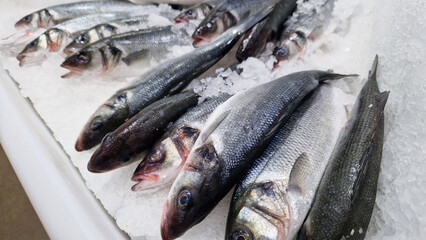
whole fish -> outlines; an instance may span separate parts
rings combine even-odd
[[[226,0],[209,12],[208,16],[204,18],[197,28],[192,36],[193,40],[193,44],[195,47],[199,47],[208,43],[215,39],[228,29],[243,20],[249,17],[255,13],[263,9],[273,7],[278,0],[267,0],[263,1],[253,0]]]
[[[47,56],[46,54],[50,52],[58,52],[70,42],[74,36],[78,35],[79,31],[92,27],[97,24],[121,17],[128,16],[126,15],[118,15],[114,13],[107,13],[105,14],[101,14],[85,16],[77,18],[62,23],[46,31],[26,45],[24,49],[18,54],[17,58],[20,62],[20,66],[31,64],[39,63]]]
[[[190,20],[198,20],[200,21],[204,19],[215,6],[221,2],[221,0],[213,0],[206,2],[197,4],[187,9],[183,12],[178,15],[174,19],[176,23],[184,22],[188,22]]]
[[[369,220],[364,219],[364,217],[369,219],[374,203],[374,198],[362,199],[365,192],[373,191],[376,187],[377,182],[364,186],[366,180],[373,176],[376,182],[379,168],[374,162],[381,160],[376,158],[381,155],[375,151],[381,151],[382,143],[373,143],[377,133],[382,134],[379,126],[382,124],[383,111],[388,98],[389,92],[380,92],[378,88],[376,76],[377,57],[366,83],[359,94],[357,100],[346,125],[331,158],[317,191],[316,197],[311,209],[299,234],[299,239],[322,239],[339,240],[351,236],[350,232],[347,232],[349,228],[355,227],[353,224],[353,212],[358,212],[357,217],[364,211],[353,207],[368,207],[368,216],[360,217],[364,221],[356,223],[360,227],[366,232]],[[368,204],[364,206],[358,206],[362,202],[367,202]],[[375,165],[373,170],[369,170],[371,164]],[[377,141],[382,141],[383,137],[379,136]],[[367,173],[375,175],[367,177]],[[372,149],[379,144],[378,149]]]
[[[241,35],[270,12],[272,8],[268,8],[257,14],[231,29],[230,29],[215,41],[204,47],[196,49],[192,52],[171,60],[167,61],[152,69],[136,79],[127,87],[116,92],[105,104],[101,105],[91,117],[88,122],[84,127],[75,145],[77,151],[87,150],[98,144],[106,133],[111,132],[139,111],[151,103],[167,95],[174,94],[189,84],[192,80],[200,75],[222,58],[235,44]]]
[[[246,239],[293,240],[297,234],[307,214],[314,197],[315,193],[343,126],[347,119],[345,107],[336,99],[342,92],[328,84],[322,84],[313,94],[300,105],[277,134],[264,152],[255,162],[237,186],[232,198],[225,239]]]
[[[312,0],[308,1],[304,1],[299,3],[296,10],[291,18],[285,23],[286,27],[282,34],[280,41],[275,49],[274,48],[273,54],[276,58],[275,67],[278,67],[280,61],[289,60],[305,50],[308,39],[314,39],[321,35],[324,29],[332,17],[332,12],[334,8],[334,0]]]
[[[342,78],[342,75],[319,71],[305,71],[291,74],[236,94],[216,109],[208,119],[190,153],[182,169],[173,184],[163,211],[161,232],[164,239],[173,239],[179,237],[190,228],[204,219],[208,214],[240,179],[263,150],[278,130],[286,121],[305,96],[317,87],[321,81]]]
[[[155,188],[172,183],[186,159],[202,128],[208,117],[216,107],[225,101],[231,96],[228,94],[222,94],[216,97],[211,98],[196,106],[191,109],[175,122],[171,127],[154,146],[137,167],[131,180],[140,182],[131,187],[133,191],[138,191]]]
[[[111,21],[108,23],[99,24],[95,26],[84,31],[79,35],[68,45],[64,48],[64,52],[68,55],[72,54],[81,49],[99,40],[109,37],[113,35],[119,34],[131,31],[135,31],[143,29],[148,28],[148,21],[149,15],[141,15],[141,16],[126,18],[122,18]]]
[[[178,45],[190,45],[190,36],[184,29],[180,29],[169,26],[164,27],[157,27],[115,35],[96,42],[86,47],[65,59],[61,66],[70,70],[71,72],[61,77],[68,77],[85,74],[94,75],[110,75],[121,68],[125,71],[120,72],[120,76],[130,76],[139,74],[142,68],[131,68],[135,71],[130,71],[129,66],[145,65],[149,65],[149,61],[153,58],[159,61],[169,52],[170,47]]]
[[[254,26],[244,37],[242,42],[238,48],[236,57],[239,61],[243,61],[250,57],[258,57],[264,50],[268,41],[273,41],[278,38],[279,33],[282,31],[284,21],[293,13],[296,7],[297,0],[280,0],[276,5],[275,9],[271,13],[271,14],[259,23]]]
[[[150,11],[156,9],[156,5],[139,5],[125,1],[114,1],[104,0],[102,1],[87,1],[63,4],[51,6],[40,10],[25,16],[16,23],[14,27],[28,29],[49,28],[66,21],[83,16],[104,13],[128,13],[134,11]]]
[[[188,91],[176,95],[164,98],[148,106],[126,122],[113,132],[107,134],[103,140],[100,146],[93,154],[88,164],[88,170],[97,173],[109,171],[125,165],[129,163],[132,157],[142,152],[150,147],[164,132],[168,124],[176,119],[184,113],[189,108],[198,104],[198,95],[192,91]]]

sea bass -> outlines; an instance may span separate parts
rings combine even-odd
[[[25,16],[16,23],[15,27],[19,28],[32,29],[43,28],[47,29],[66,21],[83,16],[104,13],[123,13],[127,14],[134,11],[150,11],[156,9],[156,5],[139,5],[124,1],[112,1],[107,0],[103,1],[87,1],[63,4],[51,6],[40,10]]]
[[[271,12],[271,14],[259,23],[254,26],[244,37],[242,42],[238,48],[236,57],[239,61],[243,61],[250,57],[258,57],[264,50],[268,41],[275,41],[282,30],[284,21],[292,14],[296,7],[297,0],[280,0],[276,5],[274,11]]]
[[[208,117],[213,111],[218,106],[228,99],[231,96],[228,94],[222,94],[217,97],[213,97],[196,106],[191,109],[175,122],[171,127],[154,146],[138,166],[133,175],[132,180],[140,182],[131,187],[133,191],[138,191],[160,187],[172,183],[186,159],[202,128]]]
[[[263,150],[278,130],[286,121],[305,96],[317,87],[322,81],[341,78],[345,76],[342,75],[319,71],[305,71],[291,74],[236,94],[216,109],[208,119],[190,153],[182,169],[173,184],[163,211],[161,232],[164,239],[173,239],[181,236],[184,232],[204,219],[209,213],[240,179]]]
[[[167,125],[175,120],[185,112],[189,108],[198,104],[198,95],[192,91],[188,91],[164,98],[150,105],[141,111],[113,132],[107,134],[99,147],[92,156],[88,164],[88,170],[97,173],[109,171],[124,165],[128,164],[133,157],[147,149],[163,134]]]
[[[307,214],[314,197],[315,193],[343,126],[347,119],[345,107],[338,98],[343,92],[339,89],[333,87],[329,84],[322,84],[313,94],[300,105],[277,134],[262,155],[255,162],[237,186],[232,198],[225,239],[231,240],[240,239],[289,240],[294,239]]]
[[[194,40],[193,44],[195,47],[199,47],[208,43],[215,39],[228,29],[243,20],[253,15],[253,14],[266,8],[274,7],[274,4],[279,0],[267,0],[263,1],[253,0],[225,0],[220,4],[212,10],[210,12],[207,17],[203,19],[203,20],[197,28],[192,36],[193,40]]]
[[[376,189],[379,168],[376,161],[380,161],[380,155],[377,151],[381,152],[383,136],[381,128],[383,111],[388,98],[389,92],[379,92],[376,76],[377,57],[367,81],[359,94],[350,116],[331,158],[317,191],[314,203],[299,234],[299,239],[320,239],[339,240],[343,237],[351,239],[351,229],[356,228],[356,232],[360,228],[365,232],[367,228],[375,198],[362,199]],[[359,216],[364,211],[353,207],[369,208],[366,216]],[[354,226],[353,220],[362,219],[358,226]],[[375,142],[376,134],[379,134],[377,140],[381,142]],[[352,214],[357,212],[356,219]],[[359,206],[363,201],[366,205]],[[365,181],[374,181],[374,183]]]
[[[275,67],[278,67],[280,61],[288,60],[303,52],[306,48],[308,39],[314,39],[320,36],[324,29],[332,17],[332,12],[334,8],[334,0],[311,0],[309,1],[304,1],[299,3],[295,12],[291,18],[285,23],[286,27],[282,34],[280,41],[275,49],[274,48],[273,54],[276,58]]]
[[[104,75],[108,74],[110,76],[118,70],[121,77],[139,75],[144,66],[149,66],[149,62],[153,58],[159,62],[167,54],[172,46],[183,45],[190,45],[190,35],[182,28],[181,29],[170,26],[164,27],[157,27],[115,35],[111,37],[100,40],[82,49],[76,53],[66,58],[61,66],[72,71],[62,77],[78,76],[83,74],[94,75]],[[130,65],[133,68],[129,69]],[[119,71],[121,68],[123,71]]]
[[[204,19],[214,7],[218,5],[222,0],[213,0],[204,3],[200,3],[193,6],[187,9],[183,12],[178,15],[174,19],[176,23],[185,22],[187,22],[191,20],[198,20],[200,21]]]
[[[46,31],[26,45],[24,49],[18,54],[17,58],[20,62],[20,66],[39,63],[46,58],[48,53],[53,52],[57,52],[61,50],[82,30],[92,27],[97,24],[106,22],[110,20],[126,16],[129,15],[119,15],[111,13],[107,13],[105,14],[101,14],[85,16],[77,18],[62,23]]]
[[[92,148],[99,143],[105,134],[114,130],[132,116],[151,103],[167,95],[173,94],[179,91],[185,87],[195,78],[203,73],[223,57],[235,44],[241,35],[270,12],[271,8],[262,11],[238,25],[230,29],[215,41],[208,45],[193,51],[180,57],[167,61],[152,69],[136,79],[127,87],[116,92],[105,104],[101,105],[91,117],[88,122],[84,127],[76,143],[76,150],[80,151]]]

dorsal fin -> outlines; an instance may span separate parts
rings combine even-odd
[[[218,115],[218,116],[212,124],[208,126],[201,132],[200,137],[201,143],[205,142],[206,140],[211,134],[225,119],[229,114],[231,110],[227,110],[229,111],[224,111],[224,112]]]

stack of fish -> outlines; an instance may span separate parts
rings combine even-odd
[[[238,240],[259,239],[364,239],[374,203],[383,142],[383,112],[389,92],[379,92],[376,78],[377,58],[349,118],[344,105],[335,100],[340,90],[325,82],[353,76],[313,70],[294,73],[232,95],[223,94],[200,101],[200,95],[187,87],[189,83],[209,69],[229,52],[246,33],[237,52],[237,59],[242,62],[249,57],[258,57],[267,52],[267,43],[271,42],[277,46],[274,52],[278,61],[287,60],[303,51],[307,41],[320,33],[327,21],[317,15],[317,9],[304,8],[304,1],[296,5],[296,0],[212,0],[186,9],[175,18],[176,25],[160,26],[148,23],[153,14],[170,18],[171,12],[162,12],[156,5],[141,5],[120,1],[104,1],[82,2],[52,6],[29,15],[20,20],[15,26],[26,28],[28,33],[38,28],[51,28],[29,43],[17,57],[21,65],[40,62],[39,56],[46,57],[43,51],[56,52],[61,50],[69,55],[61,65],[71,71],[62,77],[89,75],[118,75],[122,77],[132,69],[136,74],[153,59],[161,61],[171,45],[190,45],[191,39],[188,29],[191,24],[200,22],[192,35],[194,50],[179,57],[170,59],[140,75],[124,88],[120,89],[95,111],[81,132],[75,145],[76,151],[84,151],[99,145],[88,163],[88,170],[94,173],[107,172],[141,159],[131,179],[137,182],[131,190],[139,191],[172,185],[164,206],[161,227],[162,239],[173,239],[181,236],[190,228],[202,221],[228,192],[236,185],[231,204],[225,238]],[[333,7],[333,0],[311,0],[326,13],[330,14]],[[117,69],[128,67],[123,73]]]

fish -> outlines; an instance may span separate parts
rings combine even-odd
[[[157,143],[153,147],[137,167],[131,180],[139,182],[132,187],[132,191],[139,191],[156,188],[166,185],[171,184],[185,161],[203,126],[208,117],[216,107],[228,99],[231,95],[225,93],[215,97],[209,98],[202,103],[190,109],[176,121]]]
[[[263,9],[273,7],[278,0],[268,0],[264,1],[250,0],[241,1],[243,0],[225,0],[220,4],[212,10],[209,13],[202,21],[198,26],[192,36],[193,42],[194,47],[199,47],[204,45],[214,40],[215,39],[228,29],[257,12]]]
[[[111,13],[128,13],[134,11],[150,11],[156,9],[156,6],[151,4],[140,5],[132,3],[128,1],[112,1],[107,0],[103,1],[86,1],[56,5],[47,7],[27,15],[16,22],[15,27],[19,29],[23,29],[32,30],[40,28],[48,29],[56,25],[72,19],[94,14]]]
[[[239,61],[243,61],[250,57],[258,57],[265,49],[266,45],[268,41],[275,41],[282,30],[284,21],[293,13],[295,9],[297,4],[297,0],[280,0],[276,5],[275,9],[271,13],[271,14],[259,23],[254,26],[243,38],[242,42],[238,48],[236,56]]]
[[[197,4],[187,9],[174,18],[175,23],[188,22],[191,20],[199,20],[199,21],[203,20],[214,7],[222,1],[220,0],[213,0],[206,2]]]
[[[274,65],[275,69],[279,66],[280,62],[291,59],[298,55],[302,54],[306,50],[308,41],[319,37],[322,33],[332,17],[332,12],[334,8],[334,0],[317,0],[304,1],[298,4],[296,10],[293,15],[285,24],[286,26],[276,47],[274,48],[273,53],[276,59]]]
[[[233,47],[244,32],[267,15],[271,11],[271,7],[263,10],[230,29],[213,42],[180,57],[172,59],[161,64],[145,73],[136,79],[126,87],[118,91],[96,110],[83,128],[76,142],[75,147],[76,151],[81,151],[89,149],[97,145],[106,134],[114,130],[142,109],[151,103],[167,95],[171,95],[178,92],[185,87],[195,78],[199,76],[212,66],[224,56]]]
[[[124,33],[116,35],[103,39],[91,44],[65,59],[61,66],[71,71],[61,77],[68,78],[73,76],[88,75],[107,75],[134,76],[139,74],[143,70],[142,66],[149,66],[151,58],[153,58],[159,61],[167,54],[172,46],[183,45],[190,45],[190,35],[182,28],[176,28],[169,25],[164,27],[157,27]],[[132,69],[128,68],[132,65]],[[121,69],[124,71],[119,71]]]
[[[340,102],[339,94],[343,94],[341,90],[334,87],[329,84],[324,83],[309,96],[305,99],[275,136],[267,148],[248,171],[237,186],[233,194],[227,222],[227,227],[225,238],[230,240],[239,239],[292,240],[297,236],[298,231],[308,212],[317,188],[341,131],[347,119],[346,106]]]
[[[155,102],[142,110],[114,131],[105,136],[100,146],[93,154],[88,164],[88,171],[95,173],[102,173],[127,165],[133,157],[147,149],[163,134],[168,124],[174,121],[180,116],[189,108],[197,105],[199,95],[192,91],[187,91],[182,93],[167,97]]]
[[[359,227],[366,231],[375,199],[371,198],[365,199],[366,195],[376,191],[377,179],[379,173],[380,157],[382,149],[383,133],[380,126],[383,122],[383,112],[389,95],[388,91],[380,92],[378,87],[376,74],[378,61],[377,55],[369,74],[368,79],[358,95],[357,99],[331,158],[316,193],[315,200],[307,217],[298,235],[298,239],[334,239],[339,240],[343,237],[351,239],[351,234],[348,230],[348,226],[358,231]],[[361,209],[355,209],[354,207],[368,208],[368,213]],[[358,221],[354,223],[359,224],[356,229],[353,221]],[[366,179],[371,180],[375,182],[366,182]],[[379,134],[377,140],[375,140],[377,132]],[[356,218],[351,214],[357,213]],[[360,217],[361,213],[368,214]],[[367,203],[360,207],[360,203]]]
[[[48,53],[60,51],[68,43],[73,40],[73,35],[78,34],[78,32],[91,27],[97,24],[121,17],[126,16],[109,13],[105,14],[91,15],[77,18],[61,23],[46,31],[26,45],[24,49],[20,52],[16,58],[20,62],[19,66],[31,65],[39,63],[46,58]]]
[[[294,73],[236,94],[221,105],[211,114],[194,145],[184,165],[178,175],[171,188],[166,202],[163,209],[161,232],[163,239],[173,239],[179,237],[190,228],[203,220],[240,179],[259,155],[302,100],[322,82],[326,80],[338,79],[347,76],[321,71],[305,71]]]

